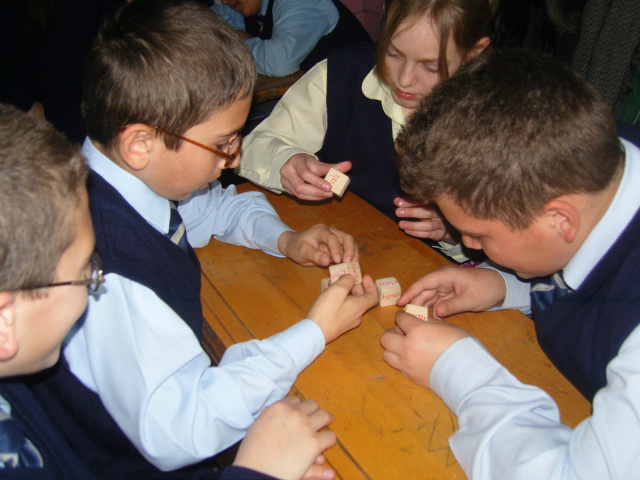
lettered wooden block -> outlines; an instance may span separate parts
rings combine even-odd
[[[407,304],[404,309],[404,311],[424,321],[428,321],[428,307],[420,306],[419,305]]]
[[[347,274],[352,276],[355,280],[355,284],[359,284],[362,283],[362,277],[359,262],[347,262],[349,263],[344,263],[333,265],[329,267],[330,279],[330,283],[333,283],[339,279],[343,275]]]
[[[321,280],[321,292],[323,292],[329,287],[331,279],[329,278],[325,278]]]
[[[375,281],[376,288],[378,293],[379,302],[379,306],[383,307],[388,306],[396,305],[397,300],[401,297],[401,286],[395,277],[387,277]]]
[[[331,184],[331,191],[337,195],[342,196],[350,182],[350,178],[342,173],[335,169],[331,168],[328,173],[325,177],[325,180]]]

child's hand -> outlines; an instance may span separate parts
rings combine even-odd
[[[378,303],[378,297],[374,282],[369,275],[364,275],[362,284],[354,285],[354,278],[349,275],[343,275],[318,297],[309,311],[306,318],[313,320],[319,326],[323,333],[327,344],[347,331],[356,327],[360,324],[363,314]]]
[[[399,197],[395,197],[394,204],[398,207],[395,214],[399,217],[410,218],[416,218],[419,221],[399,221],[399,228],[403,229],[408,235],[414,236],[420,238],[427,238],[436,241],[443,241],[451,245],[457,245],[460,241],[458,232],[450,226],[438,208],[433,203],[427,203]]]
[[[311,155],[305,153],[301,153],[292,156],[280,169],[281,179],[282,186],[286,192],[300,199],[314,201],[324,200],[332,196],[331,185],[324,178],[331,168],[333,168],[343,173],[351,169],[351,162],[346,161],[335,164],[328,164],[320,162]]]
[[[449,323],[430,319],[427,323],[401,310],[396,313],[396,326],[384,332],[381,338],[381,344],[384,349],[383,358],[391,367],[401,371],[405,376],[419,385],[429,388],[429,379],[431,370],[438,357],[454,342],[470,335],[466,330]]]
[[[469,311],[485,311],[499,304],[504,300],[506,293],[506,284],[501,275],[495,270],[482,268],[469,268],[451,265],[447,265],[430,274],[423,276],[410,286],[398,300],[397,305],[402,307],[409,303],[433,307],[433,318],[443,318],[458,313]]]
[[[331,414],[319,408],[313,400],[300,401],[297,397],[288,397],[265,408],[250,429],[241,444],[233,465],[255,470],[284,480],[295,480],[312,477],[332,479],[335,475],[333,470],[322,467],[324,459],[321,453],[335,444],[336,440],[335,435],[329,431],[320,431],[334,421]]]
[[[301,265],[306,266],[314,265],[327,267],[333,263],[337,264],[355,261],[359,260],[358,251],[352,236],[332,227],[319,224],[298,233],[289,231],[282,234],[278,239],[278,248],[280,253]]]

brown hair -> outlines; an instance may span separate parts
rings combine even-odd
[[[377,60],[375,72],[382,82],[389,85],[390,81],[386,67],[386,57],[388,49],[395,36],[399,34],[398,28],[406,20],[411,18],[415,20],[428,15],[437,29],[440,33],[440,42],[438,64],[438,73],[441,80],[447,79],[449,75],[446,54],[449,38],[452,35],[461,58],[465,61],[467,56],[478,40],[490,34],[491,22],[497,7],[497,0],[385,0],[382,22],[382,32],[377,51]]]
[[[435,200],[442,195],[451,198],[468,214],[479,219],[498,220],[513,229],[526,229],[547,202],[562,195],[578,193],[593,193],[603,191],[621,171],[624,157],[610,109],[590,85],[567,67],[553,58],[520,50],[494,50],[484,52],[463,66],[454,77],[438,85],[417,110],[399,140],[399,149],[405,151],[399,162],[401,185],[406,192],[424,200]]]
[[[20,111],[11,106],[0,104],[0,209],[0,291],[22,290],[49,283],[54,280],[56,268],[60,258],[75,238],[74,212],[80,203],[79,188],[84,185],[88,169],[78,146],[72,144],[48,122]]]
[[[113,147],[120,129],[134,123],[159,126],[179,135],[210,117],[236,100],[252,94],[256,78],[255,65],[248,47],[222,19],[211,10],[198,3],[173,0],[135,0],[122,8],[113,20],[107,22],[101,30],[88,61],[84,87],[83,114],[89,136],[109,149]],[[178,150],[180,139],[164,135],[164,142],[169,149]]]

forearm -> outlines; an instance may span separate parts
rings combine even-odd
[[[90,313],[80,331],[83,342],[74,345],[75,337],[64,352],[73,370],[81,381],[98,393],[106,408],[130,440],[146,458],[160,469],[171,470],[208,458],[241,439],[263,407],[285,397],[298,374],[325,348],[322,332],[310,321],[300,322],[284,332],[263,341],[253,341],[229,347],[218,367],[210,367],[210,361],[186,323],[145,287],[110,273],[106,282],[109,298],[91,302]],[[114,356],[114,345],[119,346]]]
[[[560,423],[557,406],[547,394],[538,388],[522,384],[484,350],[475,339],[467,338],[457,342],[444,352],[434,365],[429,384],[458,417],[459,430],[450,438],[451,448],[469,478],[478,479],[506,478],[513,479],[524,478],[566,479],[573,478],[625,478],[638,469],[638,443],[631,440],[639,434],[637,387],[616,381],[611,366],[608,370],[609,384],[596,397],[593,416],[583,422],[574,430]],[[621,361],[621,371],[628,371],[627,364],[637,372],[637,351],[633,356]]]
[[[249,248],[260,249],[272,255],[280,256],[277,246],[277,241],[282,232],[292,230],[285,225],[262,193],[258,192],[247,192],[239,195],[233,185],[223,190],[219,183],[215,182],[207,189],[202,189],[196,192],[188,199],[180,203],[179,209],[186,227],[188,240],[192,246],[199,247],[207,245],[212,235],[220,241]]]
[[[280,170],[290,157],[299,153],[315,153],[321,149],[327,129],[326,116],[326,62],[320,62],[292,86],[278,103],[272,112],[245,140],[241,163],[237,173],[255,183],[277,191],[283,191],[280,179]]]

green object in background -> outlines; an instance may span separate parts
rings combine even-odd
[[[630,93],[625,104],[623,111],[620,118],[620,123],[624,123],[636,125],[640,125],[640,74],[636,76],[636,77]]]

